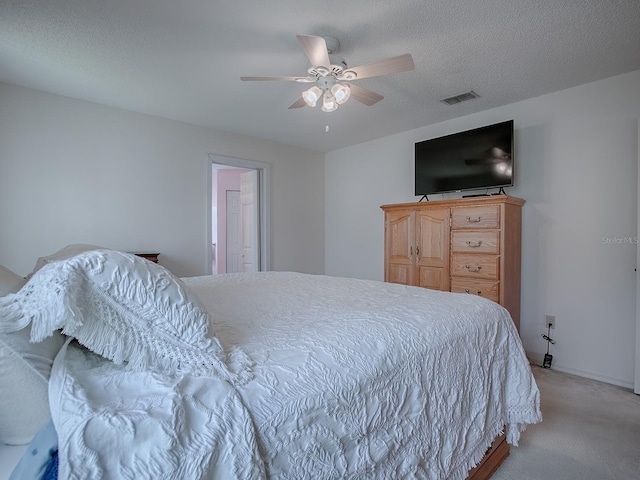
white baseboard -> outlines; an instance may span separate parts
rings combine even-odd
[[[566,373],[598,381],[626,388],[634,389],[634,384],[631,382],[616,378],[591,372],[555,364],[553,364],[551,369],[559,372]],[[526,352],[527,357],[532,364],[541,366],[544,353]]]

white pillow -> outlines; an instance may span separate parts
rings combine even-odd
[[[67,259],[84,252],[94,250],[105,249],[105,247],[89,244],[70,244],[51,254],[37,259],[34,269],[26,278],[29,279],[39,270],[44,266],[55,261]]]
[[[64,342],[64,337],[58,331],[41,343],[30,343],[30,327],[11,333],[0,333],[0,406],[0,443],[16,445],[29,443],[38,430],[47,422],[50,417],[48,398],[48,381],[53,361]],[[25,279],[0,265],[0,298],[16,292],[26,283]],[[0,332],[7,323],[4,315],[0,314]]]
[[[128,362],[130,367],[136,369],[150,369],[163,373],[188,373],[229,377],[229,372],[224,362],[224,352],[213,332],[208,331],[210,326],[208,314],[195,295],[190,292],[180,280],[163,267],[132,254],[105,249],[85,252],[68,259],[48,263],[38,270],[20,292],[0,299],[0,314],[9,318],[15,328],[21,328],[32,322],[31,340],[40,341],[59,328],[91,350],[117,363]]]

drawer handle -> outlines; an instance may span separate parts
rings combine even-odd
[[[482,244],[482,240],[478,240],[477,243],[473,243],[470,241],[466,241],[467,246],[472,248],[476,248],[481,246]]]
[[[465,290],[465,293],[469,294],[471,293],[469,289],[467,287]],[[479,289],[476,293],[477,295],[481,295],[482,291],[480,290]]]
[[[480,272],[482,267],[481,265],[477,265],[476,267],[472,269],[472,267],[468,264],[466,264],[465,267],[468,271],[473,272]]]
[[[481,220],[481,216],[476,217],[478,218],[473,218],[469,216],[467,216],[467,222],[470,223],[479,223]]]

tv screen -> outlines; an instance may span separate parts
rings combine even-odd
[[[441,137],[422,141],[415,143],[415,195],[420,195],[513,186],[513,143],[514,121],[507,121]]]

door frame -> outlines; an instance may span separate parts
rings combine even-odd
[[[638,123],[638,190],[638,200],[637,198],[638,207],[636,233],[636,316],[636,353],[635,358],[636,362],[635,367],[635,379],[632,390],[640,396],[640,279],[638,269],[640,266],[640,242],[637,241],[640,236],[640,117]]]
[[[205,212],[206,216],[205,223],[206,227],[205,252],[208,274],[212,274],[212,255],[211,251],[212,237],[212,176],[213,164],[257,170],[259,190],[258,196],[259,210],[260,271],[267,271],[271,270],[270,243],[270,204],[271,192],[270,169],[271,165],[268,163],[213,154],[209,154],[205,164],[206,178],[206,205]]]

